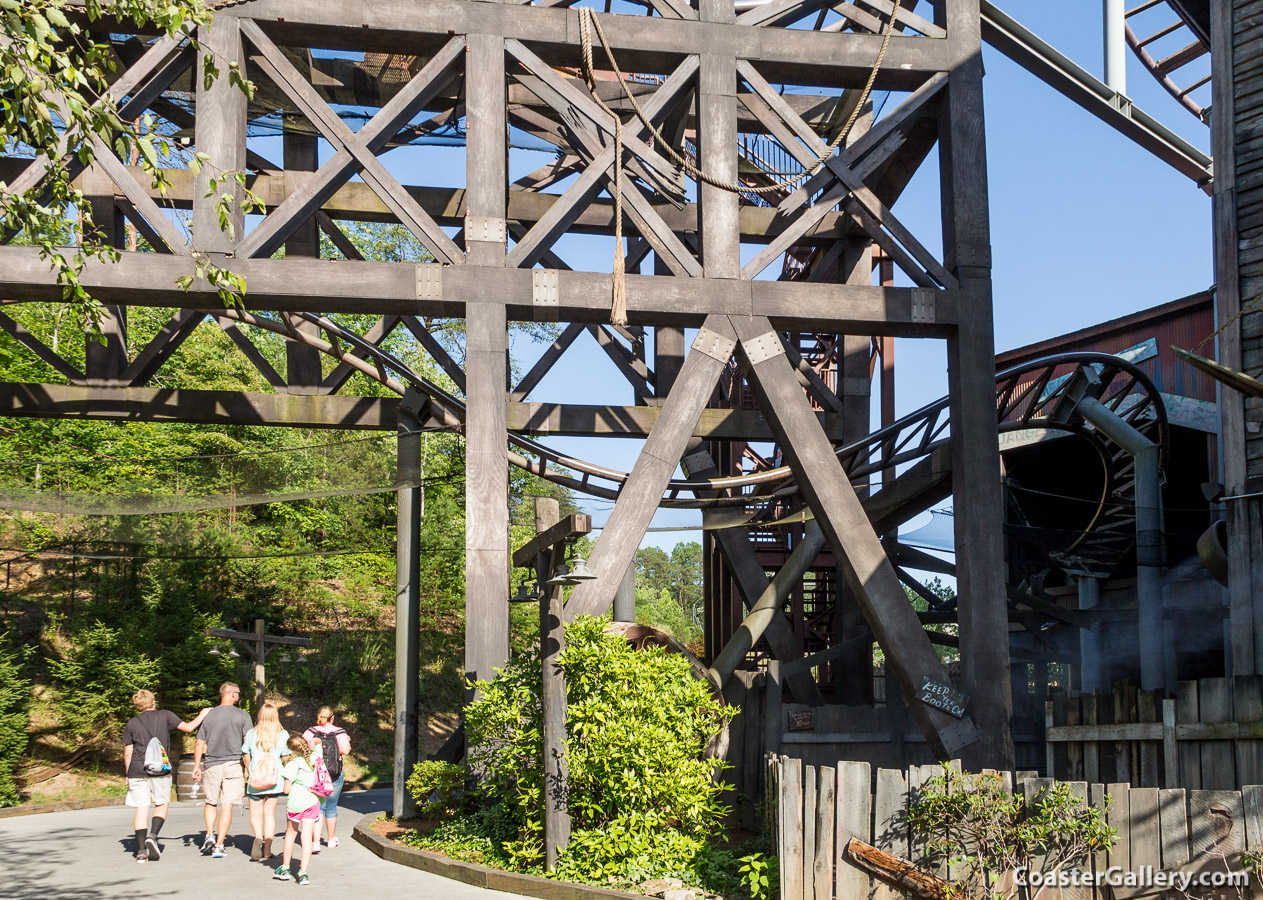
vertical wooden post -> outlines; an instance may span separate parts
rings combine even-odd
[[[1008,669],[1009,647],[1003,535],[1000,526],[1003,516],[994,389],[994,343],[979,0],[946,0],[936,8],[945,25],[950,53],[949,93],[940,130],[940,152],[945,263],[960,281],[960,321],[956,332],[948,341],[948,369],[952,427],[951,440],[958,581],[962,689],[971,696],[970,710],[979,731],[979,740],[963,752],[966,769],[1012,769],[1013,759]]]
[[[469,297],[467,305],[466,538],[466,634],[465,667],[467,677],[489,680],[508,658],[507,578],[509,573],[507,448],[505,443],[506,417],[507,323],[504,301],[493,297]],[[467,212],[465,234],[467,263],[487,267],[504,266],[507,186],[507,132],[504,39],[493,35],[470,34],[467,39],[466,69],[467,149]]]
[[[562,587],[545,584],[564,560],[564,542],[537,556],[536,575],[545,592],[540,601],[541,679],[541,701],[543,722],[545,871],[552,871],[562,850],[567,846],[570,836],[570,820],[567,801],[568,769],[565,751],[566,725],[566,691],[564,677],[556,662],[564,647],[564,628],[562,620]],[[535,528],[538,535],[559,522],[559,504],[556,499],[537,497],[535,501]]]
[[[419,596],[419,552],[421,487],[419,483],[421,434],[417,420],[401,405],[398,428],[397,479],[400,486],[396,491],[397,513],[396,540],[396,647],[394,725],[393,810],[395,818],[410,818],[416,816],[416,802],[407,792],[405,784],[419,758],[419,722],[418,718],[420,601]]]
[[[265,698],[265,665],[266,653],[263,639],[265,623],[261,618],[255,620],[255,634],[257,638],[255,642],[254,653],[254,678],[255,682],[254,701],[254,710],[256,718]]]
[[[698,143],[702,170],[718,178],[732,183],[737,178],[736,56],[707,52],[704,45],[701,50],[698,78]],[[702,261],[707,278],[738,278],[740,274],[739,213],[739,197],[730,191],[702,183],[698,187]],[[699,18],[704,22],[730,23],[734,21],[735,7],[729,0],[698,0]]]
[[[89,333],[85,336],[84,372],[89,385],[117,384],[120,376],[127,366],[127,311],[124,305],[107,305],[104,309],[100,335]],[[125,246],[125,231],[123,218],[114,199],[116,188],[110,177],[98,168],[90,168],[83,174],[83,191],[90,207],[96,230],[102,234],[106,243],[118,249]]]
[[[286,344],[287,383],[289,393],[309,395],[318,393],[322,377],[321,354],[316,348],[290,339]],[[318,167],[318,141],[314,134],[293,130],[294,122],[287,118],[283,135],[283,158],[285,171],[314,172]],[[316,258],[320,257],[320,244],[318,227],[314,215],[297,228],[285,243],[285,257]],[[297,331],[315,335],[318,330],[314,324],[295,319],[294,324]]]
[[[766,680],[764,724],[765,734],[765,753],[779,754],[783,732],[782,687],[780,672],[780,663],[776,660],[769,660],[767,664]]]
[[[217,17],[213,25],[199,29],[198,65],[193,77],[196,93],[195,143],[197,151],[210,156],[196,177],[193,199],[193,250],[210,253],[231,253],[242,235],[244,216],[240,204],[243,194],[230,173],[244,172],[246,161],[247,98],[239,87],[230,83],[227,70],[230,63],[238,63],[244,74],[244,58],[239,19],[226,15]],[[215,199],[226,193],[233,197],[228,213],[229,228],[221,230]],[[221,75],[207,88],[203,77],[204,62],[210,56]],[[212,177],[218,182],[215,192],[209,191]]]

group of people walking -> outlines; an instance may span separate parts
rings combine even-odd
[[[348,734],[334,723],[334,710],[324,706],[317,712],[316,723],[300,734],[289,734],[282,726],[275,704],[263,702],[255,722],[237,704],[241,691],[235,683],[221,684],[219,705],[202,711],[189,723],[170,712],[157,709],[153,693],[141,689],[132,698],[138,713],[127,724],[122,737],[128,790],[127,805],[134,807],[137,862],[157,861],[162,854],[157,838],[166,819],[172,782],[170,761],[166,748],[171,731],[197,732],[192,778],[201,783],[205,794],[203,854],[223,859],[234,807],[248,798],[252,838],[251,860],[272,863],[276,807],[285,795],[286,826],[280,863],[272,877],[308,885],[311,856],[321,851],[321,833],[327,828],[327,848],[336,848],[337,803],[344,783],[343,758],[351,750]],[[299,869],[290,873],[296,843],[299,849]]]

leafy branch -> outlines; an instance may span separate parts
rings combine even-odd
[[[84,288],[80,277],[89,260],[117,263],[121,254],[95,222],[90,203],[73,181],[78,171],[94,164],[99,149],[112,148],[124,159],[135,158],[160,195],[165,197],[170,186],[161,167],[161,158],[172,153],[168,138],[155,132],[150,116],[124,123],[109,84],[118,64],[110,41],[95,38],[89,29],[116,19],[151,28],[171,39],[188,40],[196,49],[195,29],[211,24],[212,13],[202,0],[88,0],[71,6],[67,0],[0,0],[0,137],[6,152],[32,152],[39,177],[34,185],[17,191],[0,181],[0,232],[9,237],[21,233],[54,268],[65,299],[81,310],[92,331],[99,332],[105,308]],[[195,277],[181,280],[187,290],[198,277],[214,287],[224,305],[238,305],[246,284],[241,278],[199,258]],[[254,87],[235,62],[222,67],[211,52],[202,56],[203,82],[208,86],[226,70],[229,83],[251,96]],[[240,202],[245,213],[263,208],[257,197],[246,190],[244,201],[227,192],[215,200],[221,228],[231,225],[231,203]],[[66,254],[67,222],[77,222],[75,248]],[[238,178],[244,189],[244,172],[217,179]]]

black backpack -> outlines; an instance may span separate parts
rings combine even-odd
[[[318,731],[313,728],[313,733],[321,742],[323,757],[331,779],[336,780],[342,773],[343,769],[342,756],[338,748],[337,736],[346,733],[343,729],[337,727],[328,731]]]

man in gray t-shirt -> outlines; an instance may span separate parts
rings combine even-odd
[[[235,683],[224,683],[220,688],[220,705],[208,711],[197,733],[193,778],[202,782],[206,797],[204,812],[206,831],[202,851],[211,853],[213,858],[223,858],[226,835],[232,819],[232,806],[241,802],[244,795],[245,781],[241,749],[245,735],[253,727],[249,715],[235,705],[240,696],[240,689]]]

